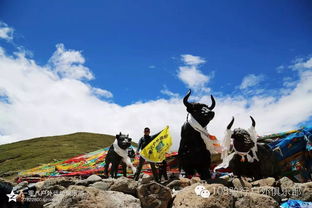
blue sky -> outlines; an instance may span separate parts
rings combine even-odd
[[[38,63],[45,64],[55,49],[55,44],[62,42],[66,47],[82,51],[86,61],[86,65],[91,68],[96,78],[91,83],[95,86],[108,89],[114,93],[114,101],[122,105],[128,104],[140,100],[152,99],[163,96],[160,92],[164,85],[174,92],[182,93],[186,91],[185,86],[176,77],[176,72],[180,63],[180,54],[191,54],[203,57],[208,62],[200,69],[205,73],[215,72],[214,78],[209,85],[214,89],[226,93],[232,93],[235,86],[239,85],[242,77],[248,73],[259,74],[265,74],[270,81],[265,84],[270,88],[280,87],[281,83],[279,74],[274,70],[281,65],[289,65],[290,61],[299,56],[305,57],[311,53],[312,21],[312,3],[308,1],[179,1],[116,1],[112,2],[102,1],[52,1],[8,1],[2,1],[1,10],[1,19],[16,30],[16,43],[23,46],[32,52]],[[156,66],[152,70],[149,66]]]
[[[303,79],[303,72],[311,71],[310,63],[312,52],[312,2],[307,0],[295,1],[282,0],[272,1],[249,1],[245,0],[233,1],[127,1],[81,1],[77,0],[55,1],[33,1],[0,0],[0,19],[3,28],[11,28],[13,32],[9,38],[2,38],[0,44],[8,57],[17,51],[26,53],[26,58],[34,61],[38,66],[54,68],[60,79],[73,78],[72,68],[65,72],[68,63],[60,65],[60,58],[66,53],[73,55],[72,66],[78,66],[80,72],[90,74],[76,75],[73,79],[94,89],[102,89],[106,92],[91,98],[112,105],[117,105],[122,110],[139,102],[151,106],[151,101],[160,102],[177,103],[190,87],[194,90],[193,99],[210,102],[205,98],[212,93],[219,99],[221,108],[232,102],[243,102],[241,111],[229,113],[243,117],[248,113],[262,115],[259,106],[263,106],[262,110],[267,111],[263,102],[270,100],[277,105],[283,103],[285,95],[293,96]],[[262,127],[262,133],[297,127],[301,124],[310,124],[312,111],[302,112],[302,117],[294,122],[280,125],[266,131],[267,126]],[[63,133],[80,130],[100,131],[99,129],[79,124],[72,128],[53,131],[42,129],[42,135]],[[38,134],[28,134],[24,130],[15,136],[10,128],[0,127],[0,131],[5,138],[32,136],[41,136]],[[185,116],[179,103],[179,115],[176,120],[166,122],[174,125],[176,137]],[[152,121],[146,121],[143,117],[148,117],[149,113],[138,111],[139,122],[143,128],[145,123],[151,125]],[[311,92],[303,95],[305,105],[309,105]],[[121,125],[116,125],[122,130],[135,132]],[[10,92],[10,87],[2,85],[3,91]],[[20,126],[20,122],[10,121],[14,127]],[[254,99],[260,99],[263,104],[259,105]],[[106,130],[112,134],[113,127]],[[159,128],[165,121],[154,127]],[[9,92],[5,95],[10,100]],[[9,123],[3,118],[2,123]],[[227,121],[231,118],[223,118]]]

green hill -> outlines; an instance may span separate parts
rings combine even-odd
[[[88,153],[108,146],[112,144],[115,138],[114,136],[102,134],[88,133],[81,132],[67,135],[43,137],[31,139],[9,144],[0,145],[0,177],[11,179],[15,177],[20,170],[24,170],[32,168],[42,164],[64,159],[67,159],[82,154]]]

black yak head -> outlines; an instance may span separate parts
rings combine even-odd
[[[251,137],[250,133],[244,129],[239,128],[235,128],[233,132],[231,136],[231,137],[233,140],[233,144],[235,149],[240,152],[248,152],[255,144]],[[227,129],[231,129],[232,126],[234,122],[234,118],[233,116],[232,120],[227,127]],[[250,117],[252,121],[252,127],[255,127],[255,120],[250,115]]]
[[[198,123],[203,127],[207,126],[209,122],[213,119],[215,114],[212,110],[214,109],[215,105],[216,104],[213,96],[211,94],[211,97],[212,103],[210,107],[205,104],[197,103],[192,103],[188,102],[188,99],[191,93],[191,90],[189,90],[189,91],[185,97],[184,96],[183,102],[187,109],[187,113],[188,111]]]
[[[129,135],[125,135],[120,132],[120,134],[116,135],[117,143],[120,148],[125,150],[126,149],[130,147],[131,145],[131,140],[133,139],[129,138]]]

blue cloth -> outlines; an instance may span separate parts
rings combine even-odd
[[[312,202],[306,202],[299,200],[288,200],[288,201],[280,205],[282,206],[279,207],[284,208],[311,208],[312,206]]]
[[[279,160],[282,160],[295,154],[299,152],[311,149],[312,151],[312,127],[307,127],[299,130],[300,131],[292,134],[291,134],[284,138],[268,144],[270,148],[274,150],[277,154],[276,154]]]
[[[312,127],[308,128],[304,128],[303,131],[305,133],[304,137],[307,143],[306,148],[307,151],[312,151]]]

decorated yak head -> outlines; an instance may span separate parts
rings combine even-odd
[[[129,138],[129,135],[125,135],[120,132],[120,133],[116,135],[117,143],[120,148],[125,150],[126,149],[130,147],[131,145],[131,140],[133,139]]]
[[[256,124],[254,119],[250,116],[252,123],[251,127],[247,130],[239,128],[234,129],[234,131],[231,131],[231,128],[234,122],[234,116],[231,121],[228,125],[227,127],[228,137],[232,138],[233,139],[233,143],[235,150],[235,151],[245,153],[249,152],[256,144],[256,139],[255,126]]]
[[[239,128],[237,128],[232,131],[231,128],[234,122],[234,117],[232,120],[227,126],[224,139],[222,141],[222,152],[221,157],[223,160],[223,162],[217,166],[214,170],[225,168],[230,168],[233,172],[234,175],[241,177],[241,176],[246,177],[257,179],[269,177],[273,177],[277,178],[280,174],[280,168],[278,164],[279,162],[274,153],[268,146],[263,144],[259,144],[257,140],[257,134],[255,129],[256,123],[254,119],[250,116],[252,123],[251,127],[247,130]],[[230,152],[231,142],[233,138],[233,146],[234,152],[228,155],[231,151]]]
[[[214,109],[216,103],[213,96],[211,94],[211,98],[212,102],[211,106],[207,106],[206,104],[196,103],[190,103],[188,100],[188,99],[191,94],[191,90],[189,90],[189,91],[185,97],[184,96],[183,102],[187,109],[187,112],[191,114],[194,119],[203,127],[207,126],[209,122],[213,119],[215,114],[212,110]]]

